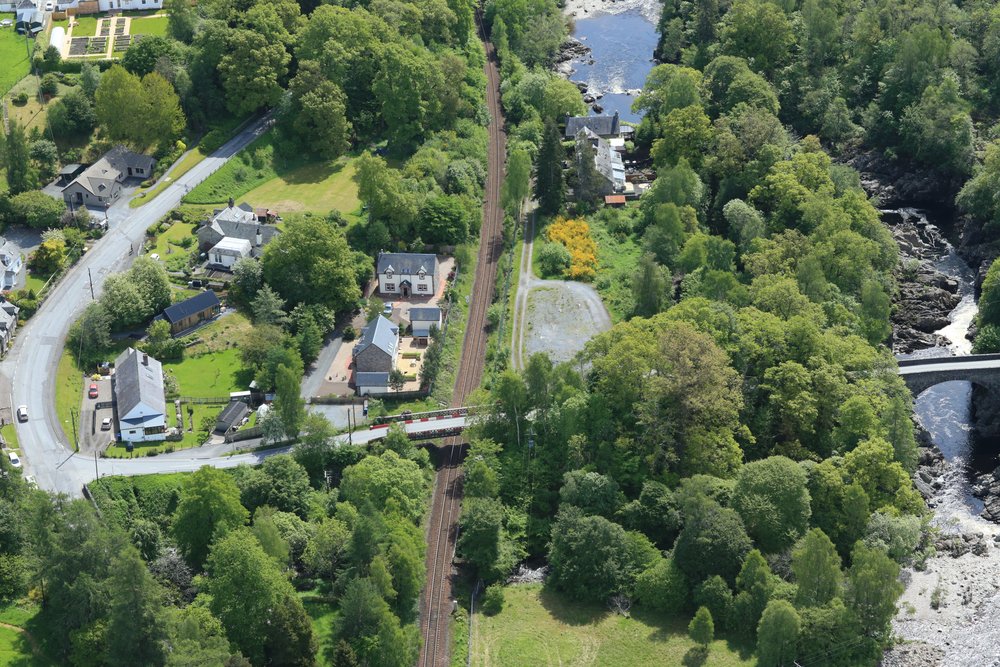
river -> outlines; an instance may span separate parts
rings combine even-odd
[[[573,36],[590,49],[589,57],[570,61],[572,72],[569,77],[572,81],[587,83],[589,94],[600,97],[596,102],[602,109],[601,114],[612,115],[617,112],[623,120],[638,123],[642,116],[632,112],[631,107],[635,97],[644,85],[646,77],[654,64],[652,57],[658,41],[656,22],[660,9],[660,3],[653,0],[621,0],[611,3],[588,0],[570,0],[565,10],[573,19]],[[592,107],[591,114],[598,113]]]
[[[903,574],[905,588],[893,629],[903,639],[913,643],[888,653],[886,664],[896,667],[923,667],[933,665],[961,667],[1000,666],[1000,626],[994,620],[1000,612],[1000,550],[993,545],[983,557],[968,553],[956,558],[945,555],[929,559],[925,570],[908,569]],[[944,456],[947,464],[940,481],[940,488],[931,500],[934,510],[932,524],[944,535],[981,534],[989,538],[1000,535],[1000,527],[981,518],[983,503],[970,493],[970,477],[996,466],[995,442],[975,442],[972,420],[972,388],[969,382],[948,382],[931,387],[915,400],[915,414]],[[949,315],[949,324],[936,332],[944,344],[914,352],[912,356],[944,356],[970,354],[972,346],[967,335],[977,311],[974,288],[976,274],[945,239],[949,236],[949,224],[942,220],[940,237],[944,247],[933,263],[937,270],[958,281],[960,301]],[[903,217],[916,217],[934,233],[937,229],[924,211],[903,209],[896,212]],[[941,599],[937,608],[931,603],[936,594]]]

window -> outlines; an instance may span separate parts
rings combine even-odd
[[[395,283],[386,283],[385,286],[385,290],[388,291],[395,291],[396,287]]]
[[[215,259],[216,263],[221,264],[223,260],[222,259],[222,255],[218,253],[217,253],[215,257]]]
[[[144,435],[153,435],[163,433],[165,432],[165,426],[156,426],[158,427],[144,428]]]
[[[425,284],[418,284],[417,287],[417,291],[424,292],[428,291],[428,286]]]

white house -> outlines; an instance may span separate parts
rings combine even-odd
[[[0,239],[0,263],[3,273],[0,279],[0,289],[5,290],[11,290],[16,287],[20,274],[23,269],[23,261],[20,252],[4,239]]]
[[[57,0],[55,6],[58,11],[65,11],[73,8],[77,13],[82,14],[123,10],[128,11],[157,10],[163,8],[163,0],[97,0],[96,9],[93,2],[77,0]],[[3,10],[4,4],[0,2],[0,10]]]
[[[438,263],[435,254],[403,253],[379,253],[376,268],[378,276],[378,290],[380,294],[407,297],[412,295],[429,297],[435,294]]]
[[[409,314],[413,337],[424,338],[430,337],[431,333],[431,328],[436,326],[439,330],[442,323],[442,316],[440,308],[436,307],[419,307],[410,309]]]
[[[238,260],[252,256],[252,245],[249,240],[230,237],[225,237],[211,248],[208,253],[208,262],[212,267],[216,267],[227,271],[231,271],[233,266]]]
[[[166,406],[163,383],[163,375],[161,363],[147,354],[129,347],[116,359],[113,386],[120,437],[125,442],[140,442],[163,441],[166,437]]]

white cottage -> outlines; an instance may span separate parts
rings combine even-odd
[[[378,290],[381,295],[404,296],[432,296],[436,292],[437,257],[433,254],[407,253],[380,253],[377,260]]]
[[[163,383],[163,376],[161,363],[147,354],[128,347],[116,360],[113,385],[120,437],[125,442],[140,442],[163,441],[166,437],[166,406]]]

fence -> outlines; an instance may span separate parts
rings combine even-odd
[[[178,398],[182,403],[205,404],[210,404],[222,405],[230,403],[232,399],[228,396],[222,397],[190,397],[182,396]]]

